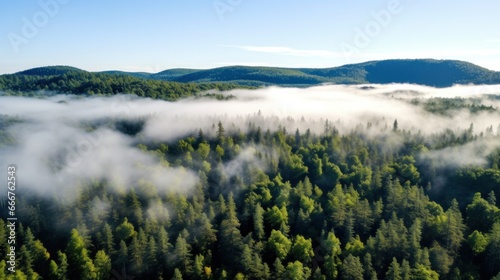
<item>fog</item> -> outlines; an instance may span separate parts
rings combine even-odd
[[[200,128],[207,137],[214,137],[217,130],[217,124],[220,120],[228,133],[248,131],[250,124],[273,131],[285,126],[289,133],[310,129],[312,133],[322,133],[327,120],[342,133],[348,133],[360,125],[365,127],[370,122],[373,126],[367,136],[376,137],[389,133],[396,118],[400,129],[424,135],[436,134],[448,129],[459,132],[465,130],[474,122],[474,133],[479,134],[492,125],[496,129],[500,122],[498,112],[485,112],[473,114],[466,110],[457,110],[450,116],[429,113],[420,106],[413,105],[409,101],[416,98],[420,100],[437,97],[479,98],[484,105],[499,108],[500,102],[496,97],[500,94],[500,85],[486,86],[458,86],[438,89],[430,87],[405,84],[385,85],[328,85],[309,88],[282,88],[272,87],[255,90],[234,90],[223,94],[235,97],[225,102],[207,98],[190,98],[175,102],[154,100],[125,95],[110,97],[81,97],[58,95],[46,98],[31,98],[0,96],[0,114],[21,120],[6,127],[4,131],[14,139],[15,144],[0,147],[0,166],[17,165],[20,186],[36,193],[55,196],[74,197],[78,185],[94,180],[107,180],[118,192],[136,186],[141,179],[154,184],[160,192],[173,192],[190,193],[198,179],[194,171],[183,168],[171,167],[162,163],[152,155],[137,148],[137,144],[146,141],[171,143],[185,136],[196,136]],[[466,145],[427,153],[423,156],[441,160],[445,164],[465,165],[469,164],[484,165],[486,156],[498,146],[498,141],[484,138],[472,142]],[[235,159],[224,166],[224,172],[230,175],[239,173],[243,164],[251,164],[266,169],[255,157],[255,152],[264,147],[243,147],[242,153]],[[144,120],[144,129],[134,135],[126,135],[104,124],[111,119]],[[386,142],[387,148],[397,149],[400,144],[396,136]],[[160,212],[156,219],[163,219],[169,211],[153,208],[150,212]]]

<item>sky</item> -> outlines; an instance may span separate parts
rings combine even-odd
[[[68,65],[91,71],[117,70],[154,73],[173,68],[193,68],[202,69],[236,65],[325,68],[366,61],[396,58],[424,58],[465,60],[492,70],[500,71],[500,19],[498,15],[500,0],[473,1],[465,0],[357,0],[353,1],[337,0],[164,0],[123,1],[111,0],[102,1],[92,0],[23,0],[23,1],[0,1],[0,74],[11,73],[35,67],[54,65]]]

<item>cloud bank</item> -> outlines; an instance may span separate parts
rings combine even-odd
[[[480,133],[490,127],[496,128],[500,123],[498,112],[486,112],[472,113],[467,110],[457,110],[450,116],[429,113],[422,108],[411,103],[412,99],[424,100],[439,97],[477,98],[485,105],[500,108],[500,86],[456,86],[442,89],[406,84],[385,85],[329,85],[302,89],[272,87],[256,90],[236,90],[226,93],[237,97],[227,101],[208,99],[187,99],[171,102],[139,98],[127,95],[111,97],[95,97],[83,98],[60,95],[42,99],[0,96],[0,114],[22,120],[1,128],[14,139],[14,144],[0,147],[0,166],[16,163],[19,169],[19,184],[33,192],[54,195],[74,195],[78,185],[93,180],[106,180],[118,191],[125,190],[138,184],[141,179],[151,182],[162,192],[180,192],[189,193],[198,180],[196,173],[185,168],[169,167],[150,154],[139,149],[136,144],[144,142],[173,142],[185,136],[196,136],[200,128],[207,137],[215,137],[218,121],[222,122],[227,133],[244,132],[250,128],[260,126],[262,131],[273,131],[285,127],[289,133],[294,133],[297,128],[302,132],[308,129],[313,133],[323,133],[327,121],[342,133],[349,133],[360,125],[365,126],[369,123],[373,126],[368,137],[379,137],[389,134],[393,123],[397,118],[399,128],[424,135],[438,134],[447,129],[459,133],[474,123],[474,133]],[[483,165],[487,154],[499,146],[498,141],[480,139],[465,145],[433,152],[424,156],[435,159],[445,159],[459,165],[474,164]],[[242,153],[224,168],[228,174],[239,173],[242,164],[259,163],[255,158],[256,147],[242,149]],[[110,119],[142,120],[145,128],[132,135],[127,135],[108,125]],[[392,138],[387,141],[388,148],[398,149],[398,138]]]

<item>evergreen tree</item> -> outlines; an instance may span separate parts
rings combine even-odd
[[[371,280],[377,280],[377,274],[372,264],[372,258],[370,253],[366,253],[363,259],[364,277],[364,279]]]
[[[284,260],[288,255],[290,251],[292,244],[292,243],[281,231],[277,230],[272,230],[269,239],[268,237],[267,245],[270,251],[275,256],[281,260]]]
[[[390,280],[402,280],[401,270],[400,265],[396,259],[394,257],[385,275],[385,279]]]
[[[96,270],[94,265],[92,261],[88,255],[88,251],[85,247],[85,243],[83,238],[81,237],[76,229],[72,229],[66,252],[68,259],[68,278],[73,279],[96,279]]]
[[[96,274],[96,279],[102,280],[109,279],[111,270],[111,260],[109,256],[102,250],[99,250],[96,255],[93,263],[94,263]]]
[[[240,223],[237,217],[236,212],[236,208],[232,193],[230,194],[228,199],[227,212],[223,214],[225,216],[220,225],[219,230],[219,252],[221,257],[224,264],[237,268],[241,268],[241,263],[239,263],[237,258],[233,257],[241,255],[243,248],[243,243],[241,233],[239,229]]]
[[[341,269],[340,271],[341,279],[348,280],[363,280],[363,276],[364,270],[360,261],[359,257],[355,257],[351,255],[350,255],[346,257],[342,263]]]
[[[264,211],[260,204],[257,204],[255,208],[254,214],[253,217],[253,228],[254,228],[253,232],[256,239],[259,240],[263,239],[265,234],[264,229]]]
[[[179,235],[176,241],[175,246],[174,253],[175,259],[173,263],[174,267],[179,268],[181,272],[182,271],[187,275],[191,274],[193,270],[192,261],[192,255],[190,246],[187,242],[186,239]]]
[[[488,238],[489,240],[486,251],[487,256],[486,261],[488,265],[488,269],[491,275],[495,275],[500,273],[500,268],[498,265],[500,262],[500,222],[496,222],[493,226]]]

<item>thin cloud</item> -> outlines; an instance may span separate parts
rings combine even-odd
[[[80,98],[59,95],[43,99],[4,96],[0,96],[0,111],[2,115],[15,116],[25,121],[11,124],[4,131],[15,140],[15,145],[0,146],[0,167],[14,162],[23,168],[25,190],[69,199],[78,197],[77,186],[89,181],[100,180],[107,182],[117,191],[123,191],[143,183],[153,184],[161,193],[177,192],[189,194],[198,180],[195,170],[170,166],[161,160],[176,160],[171,158],[162,159],[138,148],[138,143],[175,143],[181,138],[198,135],[200,128],[206,137],[216,137],[218,121],[222,122],[228,135],[244,133],[253,127],[260,127],[262,131],[273,131],[284,128],[291,133],[308,131],[318,135],[324,132],[326,120],[333,124],[339,133],[346,134],[371,122],[372,128],[367,131],[367,137],[384,137],[384,150],[396,150],[403,145],[399,136],[392,134],[390,127],[396,118],[402,130],[424,136],[431,136],[451,129],[455,135],[459,135],[473,123],[474,133],[486,132],[484,139],[480,137],[473,144],[430,152],[423,156],[432,160],[442,159],[442,164],[482,165],[487,162],[486,156],[500,145],[499,140],[491,141],[486,130],[498,127],[500,121],[498,113],[484,112],[472,113],[468,110],[455,110],[451,116],[432,114],[408,102],[415,97],[423,100],[433,97],[470,97],[481,98],[481,104],[500,109],[500,101],[484,95],[497,95],[500,91],[500,85],[458,86],[438,89],[424,86],[405,84],[384,85],[329,85],[306,88],[287,88],[271,87],[254,90],[237,89],[223,94],[232,94],[235,98],[225,101],[191,98],[170,102],[127,96]],[[263,163],[255,157],[255,149],[262,154],[273,153],[258,146],[243,147],[238,157],[221,167],[227,178],[240,173],[248,167],[262,167]],[[129,135],[118,130],[112,121],[117,119],[142,120],[145,127],[136,135]],[[362,90],[363,86],[368,86],[371,90]]]
[[[371,59],[380,59],[403,58],[412,58],[416,59],[421,58],[435,58],[456,57],[484,56],[500,55],[500,49],[479,49],[461,50],[458,49],[454,50],[426,50],[416,51],[394,52],[364,52],[361,50],[353,55],[364,58]]]
[[[274,66],[274,65],[264,62],[222,62],[218,63],[214,63],[214,65],[215,67],[230,66],[238,65],[243,66],[270,66],[268,67]]]
[[[249,46],[227,45],[220,45],[226,47],[236,48],[247,51],[251,52],[255,52],[268,53],[282,55],[293,56],[314,57],[335,58],[339,58],[344,56],[341,52],[335,52],[324,50],[303,50],[286,47],[274,46],[276,47],[268,46]]]

